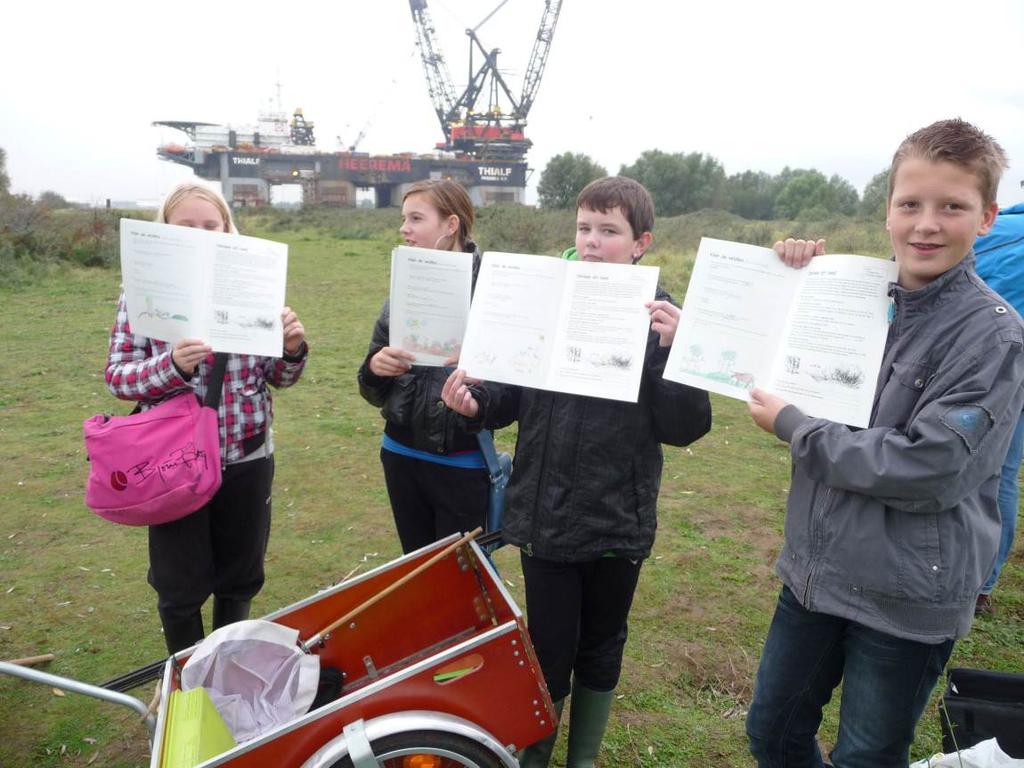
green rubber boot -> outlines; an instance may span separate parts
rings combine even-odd
[[[589,689],[574,681],[572,690],[566,768],[593,768],[602,742],[614,696],[614,691],[600,692]]]
[[[518,758],[520,768],[547,768],[557,739],[558,731],[558,725],[564,705],[564,699],[553,703],[556,714],[555,732],[548,737],[526,748],[519,753]]]

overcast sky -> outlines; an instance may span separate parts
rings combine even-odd
[[[543,82],[529,118],[531,189],[550,156],[571,150],[588,154],[613,173],[647,149],[711,154],[731,173],[750,169],[776,173],[787,165],[841,174],[861,191],[906,134],[937,119],[961,115],[998,138],[1012,161],[999,192],[1001,206],[1024,200],[1024,63],[1024,2],[860,0],[856,2],[735,0],[711,2],[564,0]],[[35,195],[48,188],[79,201],[155,199],[190,171],[156,158],[156,146],[185,139],[175,130],[150,126],[156,120],[192,120],[238,125],[253,124],[259,111],[275,104],[278,82],[284,110],[300,107],[315,124],[319,147],[332,151],[367,129],[359,149],[379,154],[429,151],[442,136],[428,96],[407,0],[339,0],[329,3],[247,2],[33,2],[6,3],[0,28],[0,138],[14,190]],[[544,0],[511,0],[477,32],[487,48],[501,48],[500,65],[518,93]],[[476,25],[499,0],[428,0],[441,47],[458,90],[467,80],[468,50],[464,28]]]

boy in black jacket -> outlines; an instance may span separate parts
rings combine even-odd
[[[661,443],[685,446],[708,432],[712,421],[708,393],[666,380],[662,376],[680,313],[668,294],[659,288],[656,299],[648,305],[651,323],[638,401],[633,403],[488,383],[470,383],[459,369],[448,380],[441,396],[447,405],[479,427],[498,428],[519,421],[514,473],[507,489],[503,539],[521,549],[530,632],[550,692],[558,710],[572,689],[567,767],[592,766],[603,737],[627,635],[627,618],[643,559],[650,554],[656,528],[656,506],[663,460]],[[565,257],[624,264],[637,263],[651,244],[654,204],[645,187],[630,179],[615,176],[590,183],[578,197],[576,249]],[[521,766],[547,766],[555,740],[554,736],[523,751]]]

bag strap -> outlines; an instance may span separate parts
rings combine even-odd
[[[490,430],[481,430],[477,435],[478,443],[490,476],[490,480],[492,484],[496,483],[503,475],[502,469],[499,462],[492,431]]]
[[[216,410],[218,410],[222,394],[223,380],[225,375],[228,356],[228,353],[215,353],[213,366],[205,400],[204,399],[203,404]],[[136,403],[129,415],[133,416],[142,412],[142,401]]]
[[[208,384],[204,405],[215,410],[219,408],[222,392],[223,385],[228,359],[228,353],[215,353],[213,366]]]
[[[479,445],[488,469],[491,486],[485,522],[485,530],[489,536],[481,546],[489,559],[492,552],[503,545],[501,534],[503,511],[503,502],[502,497],[504,485],[507,481],[495,447],[492,430],[481,430],[477,435]]]

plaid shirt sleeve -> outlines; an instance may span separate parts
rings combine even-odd
[[[280,388],[289,387],[298,381],[306,365],[309,349],[307,344],[304,340],[299,355],[292,356],[285,353],[284,357],[278,358],[263,358],[262,363],[266,380],[275,387]]]
[[[132,333],[129,325],[125,297],[123,290],[118,303],[116,319],[110,335],[110,343],[105,373],[105,378],[109,389],[118,398],[128,400],[157,400],[175,391],[187,389],[190,385],[178,372],[171,359],[171,345]]]

